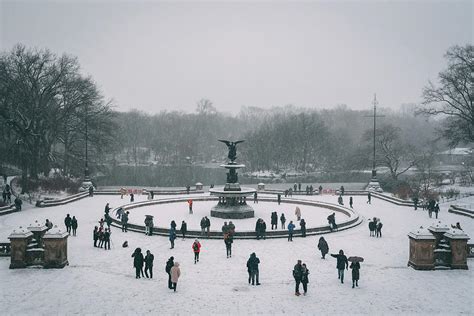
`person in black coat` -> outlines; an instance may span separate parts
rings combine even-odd
[[[140,248],[136,248],[134,252],[134,253],[130,256],[134,258],[134,262],[133,265],[136,271],[136,277],[137,279],[140,278],[140,275],[143,276],[143,270],[144,258]]]
[[[130,201],[131,203],[134,202],[134,194],[132,193],[130,193]]]
[[[303,263],[302,266],[302,277],[301,282],[303,286],[304,294],[305,296],[307,292],[307,285],[309,282],[309,275],[310,273],[308,268],[307,270],[307,267],[305,263]]]
[[[278,227],[278,217],[277,212],[272,212],[271,217],[271,227],[272,231],[273,229],[277,229]]]
[[[299,287],[302,280],[302,273],[303,275],[301,260],[298,260],[296,265],[294,267],[293,272],[293,276],[295,280],[295,294],[296,296],[300,296]]]
[[[260,261],[258,257],[257,258],[255,253],[252,253],[249,258],[247,262],[247,267],[249,274],[249,284],[255,285],[255,281],[256,281],[256,285],[260,285],[259,280],[259,268],[258,266],[260,262]]]
[[[320,237],[318,244],[318,249],[321,251],[322,259],[325,259],[325,255],[328,253],[329,249],[328,245],[324,237]]]
[[[107,249],[110,250],[110,237],[111,233],[109,229],[106,228],[104,234],[103,238],[104,244],[104,249],[107,250]]]
[[[71,224],[72,218],[71,220],[70,214],[67,214],[67,215],[64,220],[65,225],[68,233],[71,233]]]
[[[376,219],[374,218],[373,220],[369,220],[369,225],[368,223],[369,231],[369,236],[375,237],[376,223]]]
[[[181,225],[180,230],[181,231],[183,240],[185,239],[186,231],[187,233],[187,223],[183,220]]]
[[[146,255],[144,259],[145,265],[145,274],[146,278],[153,278],[153,266],[154,256],[155,255],[151,254],[150,250],[146,250]],[[150,273],[148,276],[148,272]]]
[[[77,219],[76,219],[74,215],[71,221],[71,226],[73,234],[73,236],[76,236],[76,233],[78,225]]]
[[[340,249],[339,254],[331,254],[331,256],[336,258],[337,260],[337,265],[336,265],[338,272],[338,279],[340,279],[342,284],[343,282],[344,284],[344,267],[347,271],[348,269],[348,262],[347,258],[344,254],[343,250],[341,250]]]
[[[360,268],[360,263],[358,262],[352,262],[350,266],[350,267],[352,270],[352,287],[353,289],[355,285],[356,286],[358,287],[358,282],[360,274],[359,272]]]
[[[16,211],[21,211],[22,207],[22,200],[18,197],[16,197],[14,201]]]
[[[349,202],[350,208],[353,208],[353,199],[352,195],[349,199]]]
[[[279,194],[281,193],[277,194],[277,200],[279,206],[281,203],[281,194]]]
[[[97,226],[95,226],[93,233],[94,248],[95,247],[97,247],[97,242],[99,239],[99,231]]]
[[[282,229],[285,229],[285,225],[286,219],[284,213],[282,213],[280,217],[280,221],[281,223]]]
[[[306,223],[304,219],[301,219],[300,224],[301,231],[302,237],[306,237]]]
[[[173,286],[171,280],[171,269],[174,265],[174,256],[170,257],[166,263],[166,265],[165,270],[168,275],[168,287],[169,289],[173,289]]]

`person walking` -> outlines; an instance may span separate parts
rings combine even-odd
[[[281,203],[281,195],[279,192],[277,195],[277,202],[279,206]]]
[[[72,218],[71,220],[70,214],[67,214],[67,215],[64,220],[65,225],[68,233],[70,234],[71,232],[71,224]]]
[[[278,228],[278,217],[277,212],[272,212],[271,217],[271,229],[273,230]]]
[[[247,262],[247,266],[249,273],[249,284],[255,285],[260,285],[259,278],[259,265],[260,261],[258,257],[257,258],[255,253],[252,253],[249,258]]]
[[[122,224],[122,232],[127,232],[128,223],[129,217],[129,211],[126,211],[126,212],[122,214],[121,222]]]
[[[371,192],[368,192],[367,199],[368,197],[367,204],[371,204]]]
[[[78,224],[77,220],[74,215],[71,221],[71,225],[73,236],[77,236],[76,235]]]
[[[254,198],[253,202],[254,204],[258,204],[258,197],[257,192],[254,192]]]
[[[305,263],[303,263],[302,266],[302,275],[301,282],[303,287],[304,293],[302,294],[306,296],[308,287],[307,286],[309,282],[309,276],[310,272]]]
[[[183,219],[180,229],[182,235],[183,241],[185,238],[185,236],[187,232],[187,224]]]
[[[170,272],[171,272],[171,281],[174,292],[176,292],[178,280],[181,274],[180,266],[178,262],[175,262]]]
[[[345,189],[343,185],[342,187],[341,185],[340,190],[341,195],[344,195],[345,191]]]
[[[344,254],[343,250],[341,250],[340,249],[339,254],[331,254],[331,256],[336,258],[337,259],[337,263],[336,267],[338,271],[338,279],[340,279],[342,284],[343,282],[344,284],[344,267],[347,271],[348,269],[348,262],[347,258]]]
[[[99,233],[98,226],[95,226],[94,230],[93,231],[93,235],[94,247],[98,247],[97,242],[99,239]]]
[[[104,212],[105,214],[109,214],[109,212],[111,208],[109,205],[109,203],[106,203],[106,205],[104,209]]]
[[[17,196],[14,201],[15,209],[17,211],[21,211],[22,207],[22,203],[23,203],[21,199],[19,199],[21,198]]]
[[[293,276],[295,280],[295,294],[296,296],[300,296],[300,294],[299,289],[302,278],[302,264],[301,260],[298,260],[296,265],[294,267],[293,272]]]
[[[145,274],[146,278],[153,278],[153,266],[154,256],[155,255],[151,254],[150,250],[146,250],[146,255],[144,259],[145,265]]]
[[[231,258],[232,256],[232,249],[233,237],[231,233],[230,232],[226,232],[228,233],[224,234],[224,241],[226,248],[226,252],[227,258]]]
[[[288,237],[288,241],[293,241],[293,236],[295,225],[294,226],[293,221],[290,221],[289,225],[288,226],[288,233],[289,233]]]
[[[171,269],[174,265],[174,258],[175,257],[171,256],[166,263],[165,271],[168,275],[168,287],[169,289],[173,289],[173,286],[171,280]]]
[[[328,253],[329,249],[328,245],[324,237],[320,237],[318,244],[318,246],[317,246],[321,253],[322,259],[325,259],[325,255]]]
[[[337,226],[335,222],[335,212],[332,213],[332,214],[327,217],[327,218],[329,225],[330,231],[337,230]]]
[[[381,232],[383,225],[381,221],[379,220],[381,219],[379,219],[376,226],[376,237],[380,237],[381,239],[382,235],[382,232]]]
[[[201,246],[200,242],[196,239],[195,240],[193,243],[192,248],[194,255],[194,263],[197,264],[195,263],[199,262],[199,258]]]
[[[350,208],[353,208],[353,199],[352,195],[349,199],[349,202]]]
[[[132,193],[130,193],[130,202],[133,203],[134,201],[134,194]]]
[[[284,213],[282,213],[280,217],[280,220],[282,229],[285,229],[285,225],[286,219]]]
[[[297,206],[295,210],[295,214],[297,218],[297,221],[300,221],[301,217],[301,211],[299,207]]]
[[[94,189],[95,188],[91,185],[90,187],[89,185],[88,193],[89,191],[89,196],[92,197],[93,197]]]
[[[358,262],[352,262],[350,266],[350,267],[352,270],[352,287],[353,289],[355,285],[356,286],[358,287],[358,282],[360,274],[359,272],[360,268],[360,263]]]
[[[104,233],[103,238],[104,250],[110,250],[110,238],[111,234],[110,230],[106,228]]]
[[[170,249],[174,249],[174,242],[176,238],[176,232],[175,228],[172,227],[174,226],[171,226],[169,231],[169,235],[170,245],[171,245]]]
[[[300,226],[302,237],[306,237],[306,223],[304,219],[301,219],[300,224]]]
[[[323,188],[321,184],[318,188],[319,195],[321,195],[323,190]]]
[[[437,202],[435,206],[434,205],[434,210],[436,219],[438,219],[438,214],[440,210],[439,205]]]
[[[133,266],[134,266],[136,274],[136,279],[142,278],[140,277],[143,276],[143,268],[144,258],[142,253],[141,252],[141,248],[136,248],[134,252],[134,253],[130,256],[134,258]]]

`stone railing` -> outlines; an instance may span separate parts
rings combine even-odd
[[[472,210],[455,205],[451,205],[449,209],[448,208],[448,212],[460,215],[466,216],[472,218],[474,218],[474,210]]]
[[[361,195],[365,195],[366,197],[370,191],[372,198],[377,198],[383,200],[387,202],[401,206],[405,206],[414,207],[414,203],[411,201],[398,198],[385,194],[380,193],[378,192],[363,190],[345,190],[344,192],[344,196],[357,195],[355,196]],[[340,194],[340,190],[336,190],[334,194],[339,195]]]
[[[362,221],[357,213],[350,209],[333,204],[316,201],[304,200],[286,199],[282,198],[281,203],[297,204],[325,208],[341,213],[347,216],[349,220],[337,223],[338,231],[348,229],[359,225]],[[151,200],[124,205],[111,210],[113,214],[117,209],[121,208],[125,211],[135,208],[163,204],[185,202],[186,198],[176,198],[172,199]],[[325,225],[306,229],[306,236],[315,235],[326,234],[331,232],[328,225]],[[255,231],[239,231],[238,226],[234,237],[238,239],[252,239],[257,237]],[[266,238],[284,238],[288,237],[288,232],[286,231],[266,231]],[[157,227],[153,227],[153,234],[163,236],[169,236],[169,228]],[[145,233],[145,226],[129,223],[128,222],[127,229],[136,232]],[[200,230],[188,230],[186,234],[186,238],[199,238],[203,237]],[[208,238],[213,239],[223,239],[223,233],[219,231],[210,231]],[[205,196],[203,197],[197,197],[192,200],[196,201],[218,201],[218,197],[211,197]],[[122,225],[120,220],[112,218],[112,226],[120,228]],[[277,202],[276,198],[262,197],[258,201],[269,202]],[[295,228],[294,237],[301,236],[301,230]],[[204,235],[207,237],[207,233]]]
[[[48,207],[62,205],[70,203],[84,198],[89,196],[89,192],[82,192],[75,194],[59,199],[51,199],[39,200],[36,202],[36,206],[39,207]]]

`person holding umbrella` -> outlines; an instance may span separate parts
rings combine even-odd
[[[339,251],[339,254],[331,254],[331,256],[336,258],[337,259],[337,263],[338,277],[341,281],[341,283],[344,283],[344,269],[345,267],[347,271],[348,269],[348,260],[344,253],[342,249]]]
[[[360,269],[360,262],[363,262],[364,259],[362,257],[352,256],[348,258],[348,261],[352,261],[351,262],[350,268],[352,269],[352,287],[353,289],[356,285],[358,288],[358,282],[360,275],[359,271]]]

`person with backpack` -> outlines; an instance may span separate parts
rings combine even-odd
[[[199,258],[201,246],[200,242],[196,239],[195,240],[193,243],[192,247],[194,255],[194,263],[197,264],[195,263],[199,262]]]
[[[259,265],[260,261],[258,257],[257,258],[255,253],[252,253],[249,258],[247,262],[247,269],[249,273],[249,284],[255,285],[260,285],[259,280]]]
[[[171,269],[174,265],[174,258],[175,257],[171,256],[166,263],[165,270],[165,271],[168,275],[168,287],[169,289],[173,289],[173,286],[171,280]]]
[[[142,253],[141,252],[141,248],[136,248],[134,252],[134,253],[130,256],[134,258],[133,266],[134,266],[136,274],[136,279],[142,278],[140,277],[143,276],[143,268],[144,258]]]
[[[145,265],[145,274],[146,278],[153,278],[153,266],[154,256],[155,255],[151,254],[150,250],[146,250],[146,255],[144,259]],[[149,271],[149,275],[148,273]]]
[[[227,258],[230,258],[232,255],[232,249],[233,237],[231,233],[230,232],[226,232],[228,233],[224,234],[224,240],[226,248],[226,252]]]

